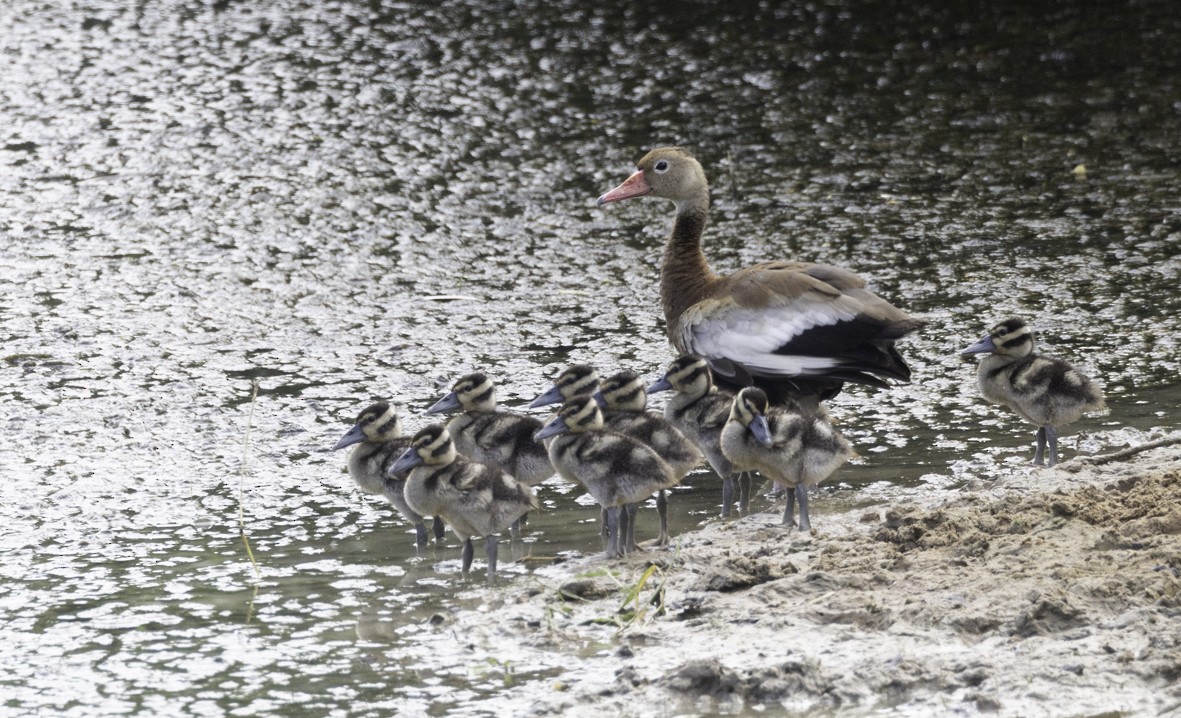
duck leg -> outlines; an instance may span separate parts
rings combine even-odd
[[[420,549],[426,546],[429,540],[428,533],[424,523],[422,520],[415,523],[416,541],[416,547]]]
[[[783,526],[794,526],[794,507],[796,496],[796,489],[791,486],[787,486],[785,490],[786,504],[783,516]]]
[[[668,502],[665,489],[661,489],[657,495],[657,508],[659,519],[660,528],[657,542],[659,546],[666,546],[669,544],[668,521]]]
[[[796,499],[800,508],[799,530],[803,532],[811,531],[808,508],[809,503],[808,488],[805,484],[801,484],[795,489]]]
[[[728,475],[723,477],[722,494],[722,502],[721,517],[724,518],[729,516],[732,510],[733,503],[734,481],[732,477]]]
[[[740,474],[738,478],[739,496],[739,516],[747,516],[749,513],[749,505],[752,483],[752,473],[748,471]]]
[[[519,539],[521,535],[521,529],[524,522],[524,518],[522,515],[510,525],[510,537],[513,539]]]
[[[466,578],[468,575],[473,559],[474,549],[470,537],[467,537],[464,541],[461,554],[461,574]]]
[[[485,537],[487,564],[487,579],[490,586],[496,583],[496,574],[498,545],[497,536],[493,533]]]
[[[442,541],[445,535],[445,526],[443,521],[440,516],[435,516],[433,519],[433,530],[436,541]]]

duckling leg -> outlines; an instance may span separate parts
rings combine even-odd
[[[1048,466],[1052,467],[1058,463],[1057,435],[1056,430],[1052,425],[1047,425],[1043,428],[1045,432],[1045,436],[1049,446],[1049,455]]]
[[[443,521],[440,516],[435,516],[433,519],[433,530],[436,541],[442,541],[445,535],[445,526]]]
[[[657,495],[657,508],[659,519],[660,528],[657,542],[659,546],[666,546],[669,544],[668,521],[668,503],[665,489],[661,489]]]
[[[625,554],[634,551],[639,551],[640,547],[635,543],[634,532],[636,522],[636,518],[640,504],[638,502],[626,505],[622,508],[620,529],[621,531],[621,553]]]
[[[803,532],[811,531],[808,508],[809,503],[808,492],[808,486],[801,484],[796,488],[795,492],[800,511],[799,526],[799,530]]]
[[[786,504],[783,516],[783,525],[788,526],[794,525],[794,507],[796,496],[796,492],[795,488],[791,486],[787,486],[785,490]]]
[[[619,556],[619,531],[620,515],[621,511],[619,507],[603,508],[606,515],[605,527],[607,534],[605,542],[606,550],[606,554],[608,558],[615,558]]]
[[[487,578],[489,585],[495,584],[496,580],[496,574],[498,545],[497,536],[493,533],[485,537],[487,564]]]
[[[749,513],[749,502],[752,484],[752,472],[747,471],[740,474],[738,478],[739,496],[739,516],[747,516]]]
[[[1034,460],[1034,465],[1039,466],[1044,465],[1044,455],[1046,444],[1046,435],[1045,426],[1038,428],[1036,435],[1037,443]]]
[[[732,510],[733,501],[734,481],[732,477],[728,475],[723,477],[722,494],[722,504],[721,517],[724,518],[729,516]]]
[[[524,515],[515,520],[510,526],[510,537],[513,539],[519,539],[521,535],[521,528],[524,522]]]
[[[461,574],[465,577],[467,577],[473,560],[474,549],[470,537],[467,537],[464,542],[461,555]]]
[[[427,530],[423,521],[421,520],[415,523],[416,540],[416,546],[420,549],[426,546],[429,539]]]

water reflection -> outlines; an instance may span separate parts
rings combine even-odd
[[[654,281],[671,210],[651,202],[602,213],[592,203],[648,146],[683,142],[698,151],[713,181],[715,209],[706,251],[721,270],[783,256],[855,267],[883,295],[931,320],[904,348],[918,381],[883,393],[851,388],[832,409],[863,458],[840,472],[814,503],[817,514],[883,500],[891,485],[1012,471],[1029,457],[1028,430],[978,399],[957,349],[1004,314],[1024,314],[1039,331],[1039,343],[1104,379],[1112,413],[1065,439],[1067,456],[1096,429],[1177,425],[1181,220],[1176,203],[1178,59],[1171,51],[1181,12],[1169,6],[1116,14],[1055,2],[1033,10],[1012,4],[720,3],[443,3],[175,3],[162,7],[89,0],[66,11],[19,3],[4,15],[0,205],[3,352],[0,535],[6,708],[24,714],[90,715],[264,713],[479,714],[479,700],[504,686],[507,666],[465,666],[444,619],[454,607],[493,607],[497,596],[458,578],[455,541],[415,557],[412,532],[383,504],[358,495],[329,446],[366,401],[393,398],[413,420],[454,377],[478,368],[496,376],[504,405],[520,408],[572,361],[654,374],[668,359]],[[556,480],[540,489],[543,506],[506,577],[548,591],[570,561],[599,552],[597,511]],[[714,519],[717,479],[702,470],[672,496],[673,535]],[[505,655],[515,681],[550,680],[565,670],[566,654]],[[255,580],[238,535],[238,501],[263,577]]]

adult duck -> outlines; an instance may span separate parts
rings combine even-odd
[[[660,292],[668,336],[678,354],[695,354],[708,360],[718,382],[734,389],[753,384],[764,388],[776,404],[794,396],[798,400],[822,400],[835,395],[847,381],[885,388],[887,379],[909,381],[912,372],[894,346],[895,342],[924,323],[867,290],[864,280],[847,270],[827,265],[793,261],[771,261],[719,276],[710,267],[700,243],[710,210],[709,186],[702,165],[683,148],[665,147],[652,150],[639,161],[637,171],[616,188],[597,198],[599,205],[647,195],[673,200],[677,213],[662,259]]]

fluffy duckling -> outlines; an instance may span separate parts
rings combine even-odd
[[[739,391],[733,400],[729,416],[721,435],[721,448],[736,470],[755,471],[786,486],[787,503],[783,518],[784,525],[793,525],[794,504],[798,502],[800,511],[799,524],[800,531],[809,531],[808,490],[827,478],[840,466],[855,455],[850,444],[829,422],[823,411],[805,411],[770,405],[765,391],[755,387],[748,387]]]
[[[777,404],[790,395],[812,403],[835,395],[846,381],[884,387],[887,379],[909,381],[911,371],[893,344],[924,323],[867,290],[864,280],[846,269],[797,261],[776,261],[759,264],[723,276],[713,272],[702,249],[702,235],[710,214],[709,188],[703,168],[693,156],[682,148],[665,147],[652,150],[639,160],[637,171],[619,186],[598,198],[600,205],[649,194],[675,202],[676,216],[662,259],[660,290],[669,341],[679,354],[697,354],[708,360],[719,382],[736,388],[754,383],[766,389]]]
[[[625,539],[628,519],[623,507],[644,501],[655,492],[676,485],[682,477],[653,450],[637,440],[604,427],[602,414],[596,400],[589,395],[575,398],[564,404],[559,413],[534,436],[537,441],[553,437],[547,448],[552,462],[561,477],[582,484],[599,505],[607,510],[607,556],[612,557],[622,555],[628,548]]]
[[[593,395],[599,387],[599,377],[597,371],[588,364],[576,364],[570,366],[561,372],[551,387],[545,392],[537,397],[529,404],[527,408],[536,408],[549,405],[563,403],[578,396]]]
[[[1045,448],[1049,445],[1048,467],[1058,463],[1057,427],[1073,422],[1086,413],[1106,410],[1104,395],[1092,380],[1063,360],[1034,354],[1034,342],[1032,330],[1019,318],[1010,318],[993,327],[982,339],[962,351],[963,355],[982,353],[989,354],[977,366],[977,381],[981,393],[989,402],[1006,405],[1024,419],[1037,426],[1034,464],[1040,466],[1045,462]]]
[[[527,512],[538,507],[531,488],[499,469],[459,455],[447,429],[434,423],[419,431],[413,438],[410,445],[391,467],[393,473],[411,470],[406,480],[405,500],[417,513],[441,515],[463,543],[462,556],[462,572],[466,576],[471,566],[474,551],[471,536],[485,536],[488,583],[495,582],[497,559],[497,534],[513,524]]]
[[[402,516],[415,526],[417,546],[425,546],[429,538],[423,517],[409,507],[404,497],[405,478],[388,475],[388,468],[410,444],[410,438],[403,435],[399,416],[389,403],[382,401],[370,405],[361,412],[354,425],[333,447],[333,451],[356,445],[348,458],[348,470],[355,483],[367,494],[384,496]],[[435,515],[433,528],[437,540],[441,540],[445,531],[441,518]]]
[[[542,427],[542,422],[534,417],[498,409],[494,384],[485,374],[477,372],[465,376],[456,381],[451,391],[427,410],[428,415],[462,408],[464,412],[449,420],[447,427],[458,451],[471,459],[500,468],[524,484],[534,486],[554,474],[554,469],[544,448],[534,442],[532,436]]]
[[[695,444],[667,419],[646,410],[647,394],[645,387],[638,374],[624,370],[603,381],[595,397],[603,410],[605,427],[635,438],[653,449],[681,477],[701,463],[702,456]],[[657,507],[660,523],[658,545],[667,545],[669,541],[666,491],[662,488],[657,494]]]
[[[721,450],[720,437],[729,415],[734,394],[717,388],[713,382],[710,366],[702,357],[687,355],[672,361],[663,377],[646,388],[649,394],[670,390],[675,393],[665,406],[664,416],[701,450],[708,462],[723,482],[723,491],[721,517],[727,517],[732,513],[735,471],[730,461]],[[745,514],[748,506],[751,478],[745,474],[739,481],[739,513]]]

